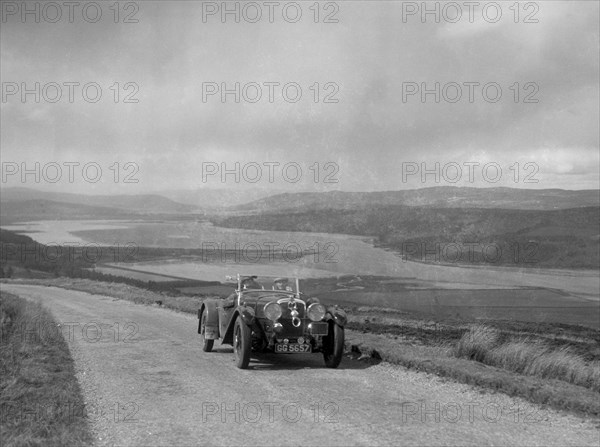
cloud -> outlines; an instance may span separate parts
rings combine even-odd
[[[397,173],[403,161],[469,160],[477,158],[505,163],[534,159],[548,175],[546,185],[569,183],[573,188],[590,184],[590,175],[597,175],[598,132],[598,4],[594,2],[540,2],[539,23],[514,23],[509,3],[503,3],[503,18],[496,24],[487,23],[477,9],[474,23],[421,23],[420,18],[403,23],[401,6],[392,2],[340,2],[339,24],[315,23],[307,9],[305,19],[293,25],[282,20],[258,23],[202,21],[201,2],[147,2],[140,5],[138,24],[86,23],[61,24],[8,22],[0,28],[3,82],[97,82],[102,88],[102,100],[92,105],[78,96],[73,103],[62,101],[57,104],[11,101],[1,105],[2,158],[30,160],[61,159],[99,159],[102,163],[134,161],[143,169],[145,184],[132,185],[140,189],[197,184],[198,167],[204,161],[300,161],[304,163],[336,161],[344,172],[335,188],[357,190],[402,188]],[[263,99],[269,96],[265,81],[283,84],[296,81],[302,88],[303,98],[295,103],[284,101],[279,88],[274,103],[264,99],[256,103],[229,100],[224,105],[217,94],[203,102],[203,85],[208,82],[225,83],[228,88],[255,82],[263,87]],[[462,99],[454,104],[430,94],[424,104],[419,93],[404,101],[402,90],[408,81],[429,87],[454,83],[463,86]],[[481,90],[486,83],[497,83],[503,90],[499,102],[486,101]],[[127,82],[135,83],[137,104],[124,104]],[[324,103],[327,82],[335,86],[337,103]],[[466,82],[479,82],[474,102],[469,102]],[[534,86],[536,103],[523,102]],[[103,185],[118,192],[120,185]],[[316,84],[320,95],[315,103]]]

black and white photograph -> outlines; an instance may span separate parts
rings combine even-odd
[[[199,0],[0,0],[0,446],[166,447],[207,446],[598,446],[600,442],[600,2],[593,0],[404,1],[394,0],[203,1]]]

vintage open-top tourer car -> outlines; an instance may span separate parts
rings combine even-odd
[[[326,307],[316,298],[307,298],[299,291],[299,278],[263,277],[237,275],[237,285],[235,290],[227,299],[208,299],[203,302],[198,312],[199,323],[198,332],[201,336],[204,352],[211,352],[215,340],[221,339],[222,344],[233,345],[236,364],[241,369],[248,368],[251,352],[300,353],[322,352],[326,367],[335,368],[341,363],[344,347],[344,328],[347,318],[345,312],[336,306]]]

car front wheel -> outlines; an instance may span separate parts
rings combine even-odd
[[[240,316],[238,316],[234,326],[234,351],[236,363],[236,366],[241,369],[246,369],[248,366],[250,358],[251,344],[251,330],[244,322]]]
[[[328,368],[337,368],[341,362],[344,350],[344,328],[339,326],[332,321],[329,322],[329,334],[323,338],[323,353],[325,364]]]
[[[205,334],[206,326],[206,322],[208,317],[208,313],[205,307],[201,316],[200,328],[200,332],[202,340],[202,345],[203,343],[202,350],[205,352],[211,352],[214,344],[214,340],[210,339],[206,339]]]

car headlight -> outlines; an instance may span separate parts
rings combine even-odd
[[[264,313],[265,317],[272,321],[276,321],[280,318],[282,314],[282,310],[280,306],[277,302],[270,302],[265,305],[264,309]]]
[[[311,297],[306,300],[307,305],[310,305],[314,303],[320,303],[320,300],[318,298],[314,297]]]
[[[308,307],[307,311],[307,315],[310,320],[315,321],[320,321],[324,318],[326,311],[326,310],[325,306],[319,303],[313,303]]]

